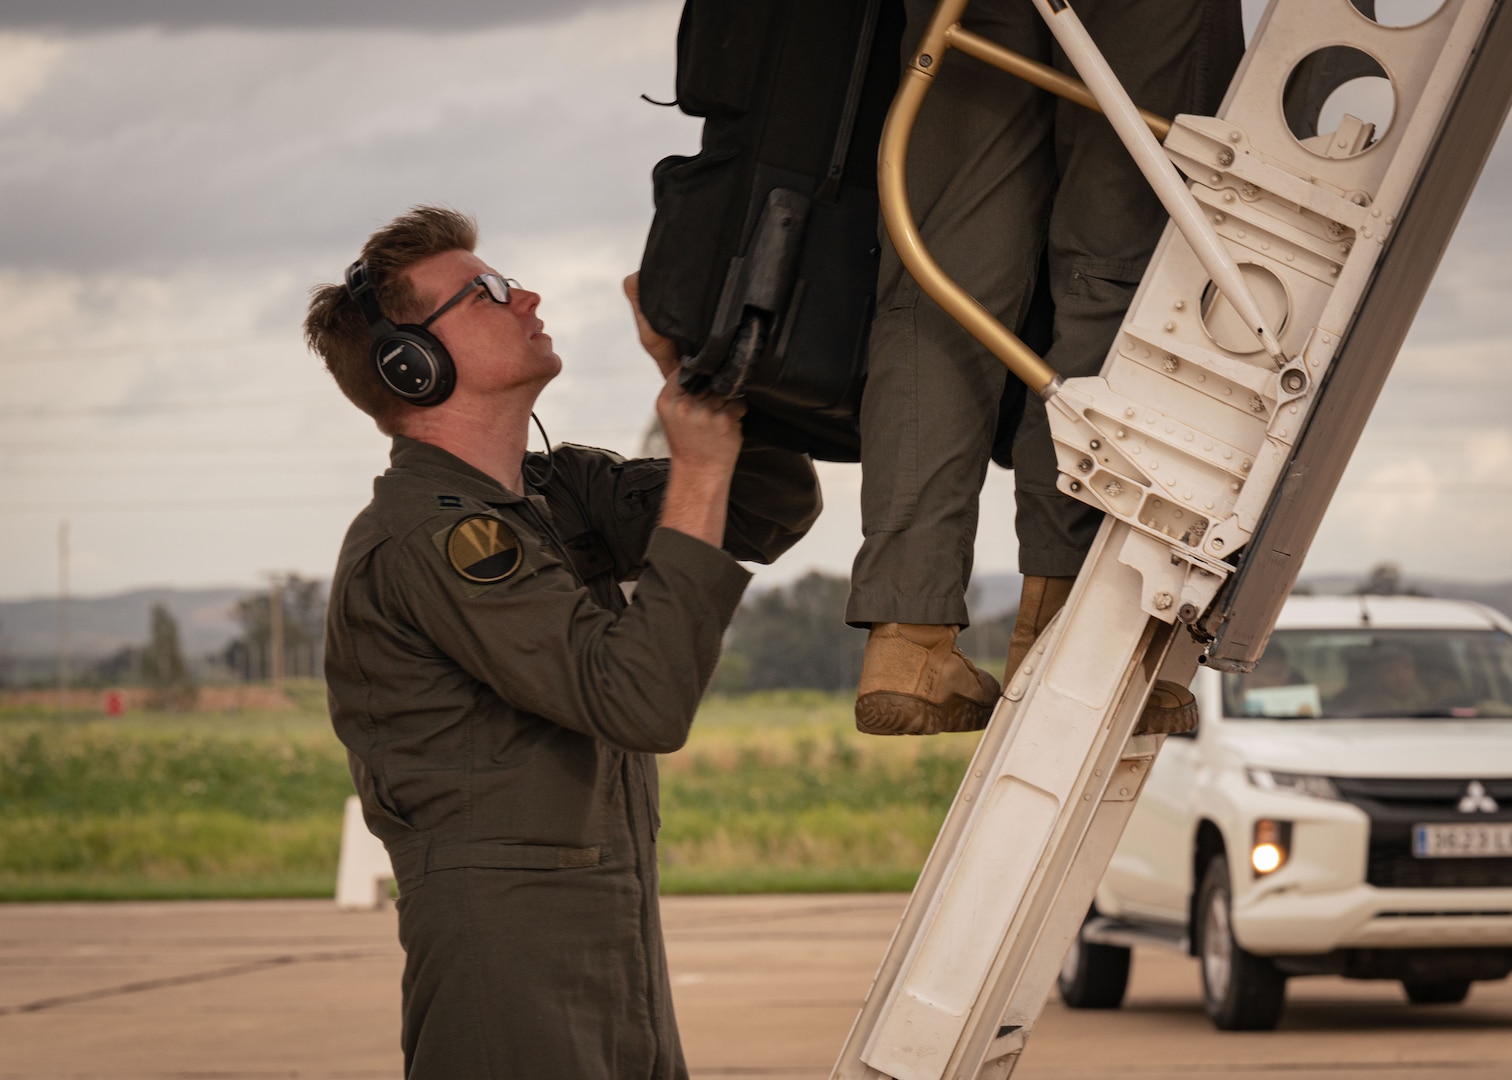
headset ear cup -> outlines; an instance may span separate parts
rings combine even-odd
[[[455,385],[455,367],[445,347],[434,335],[416,325],[401,325],[376,336],[370,354],[380,379],[391,392],[410,404],[423,407],[438,405],[450,395]]]

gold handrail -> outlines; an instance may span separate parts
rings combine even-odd
[[[948,45],[1047,91],[1098,113],[1104,112],[1082,81],[995,43],[956,24],[947,29]],[[1171,121],[1149,110],[1139,109],[1139,114],[1157,138],[1163,141],[1171,128]]]
[[[902,79],[884,125],[879,150],[878,177],[882,217],[902,262],[923,291],[1005,364],[1012,373],[1043,398],[1052,397],[1063,381],[1045,361],[943,271],[926,249],[908,204],[905,165],[910,136],[924,99],[933,82],[933,73],[949,48],[955,48],[1034,85],[1086,107],[1101,111],[1083,83],[962,28],[958,22],[969,0],[941,0]],[[1170,121],[1141,109],[1141,116],[1161,140],[1170,129]]]

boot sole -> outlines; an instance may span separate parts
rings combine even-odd
[[[1197,730],[1199,719],[1199,712],[1194,695],[1186,688],[1173,683],[1162,681],[1152,691],[1151,696],[1135,726],[1134,734],[1184,734]],[[1162,700],[1157,704],[1157,698]]]
[[[877,735],[924,735],[978,731],[986,727],[997,701],[985,705],[957,695],[942,704],[930,702],[908,694],[886,691],[875,691],[859,697],[855,706],[856,728],[863,733]]]

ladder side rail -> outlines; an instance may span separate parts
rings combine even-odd
[[[1405,340],[1418,307],[1512,104],[1512,67],[1504,59],[1512,54],[1512,10],[1499,2],[1466,72],[1446,121],[1436,131],[1417,185],[1401,199],[1400,226],[1387,235],[1371,287],[1342,337],[1328,379],[1333,380],[1347,363],[1360,377],[1352,393],[1325,395],[1306,425],[1247,554],[1205,621],[1202,630],[1216,639],[1203,661],[1221,670],[1247,670],[1264,650],[1284,596],[1299,575],[1303,557],[1316,533],[1394,358]],[[1279,595],[1270,585],[1275,581],[1287,586]],[[1385,358],[1387,363],[1371,364],[1371,358]],[[1385,188],[1382,202],[1393,195]]]
[[[1265,389],[1249,393],[1229,369],[1235,361],[1260,374],[1265,367],[1241,352],[1217,365],[1213,349],[1194,345],[1211,337],[1201,283],[1193,287],[1194,260],[1174,229],[1167,228],[1100,377],[1069,381],[1048,405],[1061,469],[1060,489],[1136,525],[1186,541],[1192,561],[1224,574],[1258,526],[1329,375],[1339,335],[1368,285],[1399,208],[1374,202],[1373,191],[1389,178],[1388,190],[1409,189],[1443,120],[1443,105],[1470,44],[1484,28],[1492,0],[1453,0],[1425,25],[1395,32],[1378,47],[1403,76],[1403,100],[1424,102],[1357,158],[1392,149],[1397,157],[1370,159],[1368,170],[1350,158],[1335,175],[1333,161],[1311,153],[1313,170],[1330,179],[1316,179],[1321,204],[1331,202],[1349,222],[1318,214],[1228,173],[1222,155],[1249,161],[1251,171],[1295,181],[1296,162],[1309,153],[1277,120],[1249,131],[1225,117],[1215,120],[1179,116],[1169,141],[1237,254],[1283,289],[1288,314],[1284,335],[1297,359],[1279,372],[1265,372]],[[1278,57],[1249,56],[1240,74],[1262,98],[1285,69],[1307,55],[1291,34],[1283,37]],[[1284,594],[1296,573],[1268,585],[1273,594]],[[1116,448],[1127,434],[1137,460]],[[1374,186],[1354,191],[1342,185],[1363,179]],[[1309,9],[1305,14],[1320,19],[1328,9]],[[1153,495],[1169,493],[1162,508]],[[1364,21],[1350,7],[1349,20]]]
[[[1087,780],[1066,811],[1069,821],[1057,844],[1041,859],[1034,884],[998,948],[991,974],[985,982],[944,1076],[967,1078],[994,1075],[994,1067],[1009,1069],[1031,1034],[1070,945],[1093,898],[1102,870],[1111,857],[1165,736],[1131,736],[1155,675],[1132,680],[1110,715],[1108,735],[1091,753]],[[1139,661],[1143,665],[1164,648],[1152,647]],[[1169,640],[1171,629],[1157,623]]]
[[[1048,904],[1026,955],[1017,961],[1017,978],[1000,980],[982,997],[981,1017],[999,1017],[996,1031],[989,1031],[983,1023],[974,1023],[970,1041],[962,1044],[961,1064],[952,1075],[964,1077],[1002,1078],[1010,1075],[1055,983],[1067,951],[1081,930],[1082,923],[1166,737],[1162,735],[1131,736],[1111,761],[1105,753],[1101,760],[1111,765],[1110,781],[1099,798],[1094,813],[1054,893],[1047,891],[1042,902]],[[1186,634],[1175,634],[1158,677],[1184,684],[1196,672],[1199,647]],[[1117,731],[1121,722],[1116,716],[1113,723]]]
[[[1091,750],[1108,745],[1115,762],[1154,679],[1156,662],[1148,658],[1150,620],[1140,609],[1141,573],[1126,563],[1130,530],[1111,520],[1105,524],[1066,607],[1064,627],[1048,650],[1042,641],[1025,669],[1031,682],[1009,689],[1023,700],[1001,702],[993,725],[1012,727],[978,797],[957,799],[947,819],[947,829],[958,828],[954,851],[938,844],[905,917],[914,930],[893,944],[906,953],[891,978],[879,977],[836,1068],[836,1077],[889,1076],[917,1080],[941,1075],[969,1020],[987,1016],[975,1003],[999,951],[992,943],[1010,940],[1009,924],[1043,908],[1021,898],[1060,887],[1056,873],[1046,873],[1060,851],[1073,852],[1089,823],[1112,772]],[[1115,710],[1127,724],[1119,731],[1107,722]],[[1151,546],[1146,538],[1134,536],[1136,545]],[[936,884],[932,894],[925,891],[925,879]]]

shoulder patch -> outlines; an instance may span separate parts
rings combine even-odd
[[[446,535],[445,553],[453,569],[465,580],[479,584],[494,584],[507,579],[522,565],[523,553],[519,539],[507,523],[491,515],[475,514],[458,521]]]

